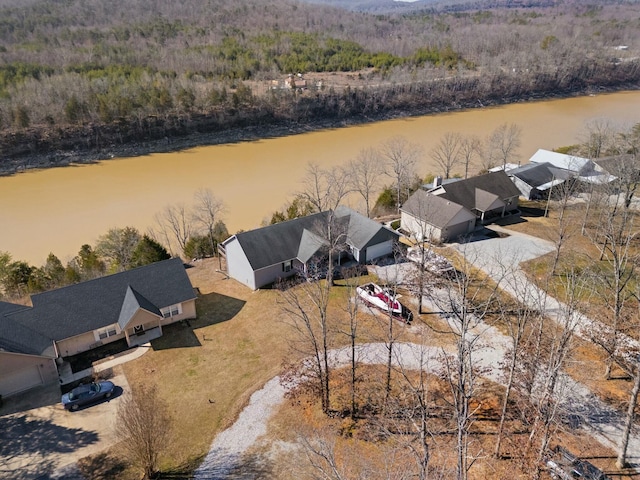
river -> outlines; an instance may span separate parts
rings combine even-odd
[[[49,252],[54,252],[64,263],[74,256],[83,243],[95,244],[98,237],[112,227],[135,226],[143,232],[153,224],[153,216],[166,205],[179,203],[192,204],[195,191],[207,187],[227,204],[224,219],[230,232],[257,227],[276,210],[281,208],[298,189],[308,163],[313,162],[324,167],[338,165],[356,157],[363,148],[379,145],[381,141],[399,135],[422,146],[425,152],[418,167],[422,175],[439,173],[428,153],[446,132],[458,132],[485,137],[501,123],[515,123],[522,128],[521,146],[518,150],[520,161],[524,163],[539,148],[551,149],[579,142],[588,121],[606,119],[624,127],[640,122],[640,90],[556,100],[550,100],[393,120],[249,142],[202,147],[176,152],[110,160],[94,164],[29,171],[9,177],[0,177],[0,251],[7,251],[15,258],[41,266]]]

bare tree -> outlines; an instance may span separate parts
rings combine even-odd
[[[563,302],[559,304],[559,310],[554,320],[556,328],[550,329],[545,333],[544,350],[541,363],[537,369],[536,389],[534,387],[532,400],[536,409],[528,442],[527,451],[531,448],[536,438],[539,442],[535,463],[536,467],[536,478],[539,478],[542,461],[547,450],[552,428],[556,421],[560,406],[567,393],[565,378],[562,375],[562,371],[571,354],[575,332],[579,324],[580,316],[578,310],[579,302],[587,300],[584,295],[588,292],[585,278],[574,270],[570,269],[559,280],[560,288],[564,295]]]
[[[427,373],[430,369],[429,363],[433,360],[427,347],[421,342],[417,349],[413,349],[417,368],[406,368],[401,361],[398,369],[402,379],[401,390],[407,394],[393,399],[394,405],[389,409],[391,412],[390,419],[398,419],[399,421],[393,423],[393,432],[400,432],[399,439],[411,453],[415,461],[416,467],[416,477],[420,480],[430,479],[429,470],[431,455],[432,432],[430,427],[431,403],[429,396],[429,379]],[[387,417],[384,422],[390,422]]]
[[[480,328],[488,312],[494,309],[500,282],[487,282],[466,256],[460,267],[452,277],[449,288],[431,290],[428,294],[433,304],[446,315],[447,325],[443,332],[452,336],[455,342],[455,353],[451,354],[442,353],[445,369],[444,376],[450,387],[456,427],[456,479],[461,480],[467,479],[469,470],[478,457],[469,452],[470,429],[474,419],[474,412],[471,408],[471,400],[477,394],[479,370],[475,360],[482,330]],[[464,253],[472,255],[469,251]]]
[[[451,132],[446,132],[431,152],[431,156],[437,164],[442,170],[446,179],[450,178],[452,169],[462,161],[462,154],[461,150],[462,142],[462,137],[459,133]]]
[[[371,204],[372,198],[380,186],[381,162],[377,151],[372,148],[365,148],[360,151],[356,159],[349,163],[350,178],[353,190],[361,195],[364,199],[367,218],[371,217]]]
[[[180,252],[184,252],[185,247],[192,234],[193,226],[191,221],[192,217],[187,207],[184,204],[180,203],[166,206],[161,212],[157,213],[154,217],[156,225],[159,231],[160,236],[164,239],[164,243],[168,245],[172,251],[171,245],[177,244],[179,248]]]
[[[401,202],[401,193],[402,189],[408,187],[415,175],[415,169],[422,151],[418,145],[409,142],[405,137],[399,136],[395,136],[382,143],[379,149],[380,156],[386,164],[385,173],[394,179],[396,189],[397,211],[399,213]]]
[[[215,255],[216,249],[216,241],[215,236],[216,224],[221,221],[221,217],[225,210],[225,205],[222,200],[214,196],[210,189],[199,189],[195,194],[195,204],[192,213],[193,218],[207,233],[211,246],[211,250]]]
[[[461,140],[460,147],[460,157],[464,167],[464,179],[468,178],[469,168],[474,162],[474,160],[482,155],[482,143],[478,137],[474,135],[464,135]]]
[[[308,262],[301,274],[309,280],[294,288],[286,288],[282,291],[283,309],[293,323],[295,330],[301,334],[302,344],[306,343],[314,360],[313,368],[318,378],[322,407],[325,413],[330,413],[330,367],[328,355],[330,344],[329,332],[330,328],[329,301],[333,283],[334,258],[346,248],[346,226],[336,215],[336,210],[347,192],[348,180],[335,169],[326,171],[310,163],[304,183],[306,189],[299,193],[324,214],[311,229],[311,235],[316,243],[315,247],[316,253]]]
[[[517,125],[512,123],[510,124],[504,123],[499,126],[491,133],[487,139],[486,152],[487,160],[491,166],[501,165],[505,168],[507,163],[518,158],[517,151],[521,144],[521,128]]]
[[[557,228],[553,230],[551,240],[555,243],[555,248],[550,271],[551,276],[555,275],[564,247],[568,239],[575,233],[576,227],[575,223],[572,219],[568,217],[568,208],[573,194],[575,190],[575,182],[571,179],[569,179],[550,190],[548,204],[553,193],[557,197],[555,202],[557,217]],[[546,214],[549,213],[547,208]]]
[[[144,479],[154,478],[158,471],[160,455],[166,450],[170,436],[171,418],[167,406],[161,399],[155,387],[140,386],[134,393],[123,398],[118,408],[115,431],[116,435],[121,442],[122,452],[132,464],[144,472]]]
[[[322,169],[319,165],[312,163],[308,163],[305,176],[302,180],[302,189],[298,194],[298,196],[308,202],[318,212],[333,210],[340,204],[342,200],[349,191],[351,177],[349,171],[340,167],[334,167],[330,169]]]
[[[506,383],[496,440],[494,455],[499,458],[510,397],[516,381],[516,374],[523,360],[525,333],[534,318],[539,317],[544,301],[544,292],[532,286],[527,279],[512,272],[505,272],[505,275],[509,275],[509,292],[512,296],[512,301],[508,303],[503,301],[498,303],[501,323],[506,327],[511,343],[508,353],[508,360],[505,366],[506,370]],[[516,259],[514,265],[520,264]]]
[[[634,426],[635,414],[635,410],[637,406],[640,392],[640,354],[636,353],[635,369],[628,368],[634,379],[634,383],[630,395],[625,421],[625,426],[618,449],[618,453],[616,461],[616,466],[621,469],[628,467],[628,463],[627,458],[629,441],[631,430]]]
[[[346,274],[347,302],[345,308],[348,316],[349,322],[345,330],[338,329],[339,332],[347,337],[349,341],[350,353],[350,384],[351,388],[350,399],[350,416],[355,419],[358,409],[356,398],[357,384],[357,349],[359,318],[359,311],[361,303],[360,297],[357,295],[356,290],[360,280],[360,275],[356,272],[350,272]]]
[[[588,158],[599,158],[610,153],[614,140],[616,129],[610,120],[604,119],[596,119],[586,123],[584,133],[580,135],[582,139],[580,151],[582,155]]]

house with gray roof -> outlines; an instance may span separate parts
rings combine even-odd
[[[484,223],[498,217],[502,217],[517,211],[520,192],[504,171],[497,171],[441,185],[429,191],[429,193],[463,206],[474,214],[480,222]]]
[[[428,190],[420,189],[413,194],[401,208],[401,228],[409,233],[418,241],[428,240],[438,242],[452,241],[473,231],[478,223],[482,224],[518,212],[518,199],[520,191],[502,170],[482,175],[439,184]]]
[[[141,345],[161,336],[163,326],[177,321],[196,317],[195,301],[196,296],[181,259],[175,258],[31,296],[32,308],[0,302],[0,395],[8,395],[56,380],[55,359],[75,355],[124,338],[129,346]]]
[[[536,200],[547,197],[551,189],[563,183],[568,179],[571,178],[571,174],[564,170],[556,168],[551,163],[530,163],[508,171],[507,174],[516,186],[521,191],[521,196],[529,200]]]
[[[476,228],[476,215],[463,206],[439,196],[433,195],[423,189],[419,189],[401,206],[401,228],[410,233],[413,238],[418,241],[447,242],[470,233]]]
[[[228,275],[254,290],[258,289],[294,275],[298,272],[307,272],[310,264],[325,259],[328,246],[325,232],[332,212],[322,212],[303,217],[236,234],[221,243],[220,252],[226,259]],[[344,244],[354,259],[360,263],[366,263],[391,253],[399,237],[397,233],[370,219],[346,207],[338,207],[333,214],[334,235],[343,239],[339,242]]]

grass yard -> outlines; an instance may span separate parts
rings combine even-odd
[[[288,350],[285,338],[288,328],[281,320],[275,291],[266,290],[254,292],[216,272],[217,260],[199,261],[196,267],[188,270],[192,283],[201,292],[197,302],[197,319],[188,326],[178,323],[166,329],[165,335],[153,343],[153,350],[137,360],[126,364],[124,370],[133,389],[139,384],[154,384],[163,398],[168,402],[173,418],[174,441],[169,449],[170,455],[163,464],[164,468],[189,470],[207,451],[215,434],[232,423],[252,392],[278,373]]]

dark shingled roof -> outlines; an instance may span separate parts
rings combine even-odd
[[[570,175],[566,171],[555,168],[551,163],[531,163],[509,171],[508,174],[516,177],[532,187],[538,187],[551,182],[554,180],[566,180]]]
[[[157,306],[156,306],[135,290],[129,285],[127,289],[118,320],[118,324],[123,331],[126,328],[132,318],[140,309],[145,310],[157,316],[162,317],[161,313]]]
[[[403,205],[401,210],[417,218],[419,218],[439,228],[443,228],[447,227],[453,218],[462,210],[466,210],[471,217],[476,217],[470,211],[461,205],[436,195],[431,194],[422,189],[418,189]]]
[[[329,212],[323,212],[299,218],[236,234],[235,237],[242,248],[251,266],[254,271],[296,258],[304,262],[325,245],[322,234]],[[376,222],[346,207],[339,206],[335,211],[335,217],[340,231],[346,231],[348,243],[359,249],[363,249],[373,242],[399,237],[396,233]]]
[[[113,324],[118,322],[128,291],[133,288],[138,293],[137,302],[143,297],[144,307],[159,309],[195,298],[195,294],[182,262],[179,258],[175,258],[89,281],[32,296],[34,316],[22,324],[55,340],[61,340]]]
[[[242,248],[250,264],[254,271],[289,260],[297,257],[304,231],[308,230],[312,232],[319,229],[325,220],[327,214],[323,212],[299,218],[236,234],[235,236]]]
[[[441,197],[463,206],[471,211],[475,210],[479,210],[483,211],[490,203],[491,198],[495,198],[504,199],[520,195],[520,191],[509,178],[504,171],[497,171],[447,184],[438,188],[443,188],[445,193],[437,195]],[[478,196],[478,189],[493,195],[482,194]]]
[[[33,310],[27,307],[17,306],[22,308],[9,312],[3,309],[4,315],[0,313],[0,350],[4,350],[10,352],[37,355],[43,355],[55,357],[53,345],[53,340],[26,326],[30,321],[29,319],[33,316]]]

